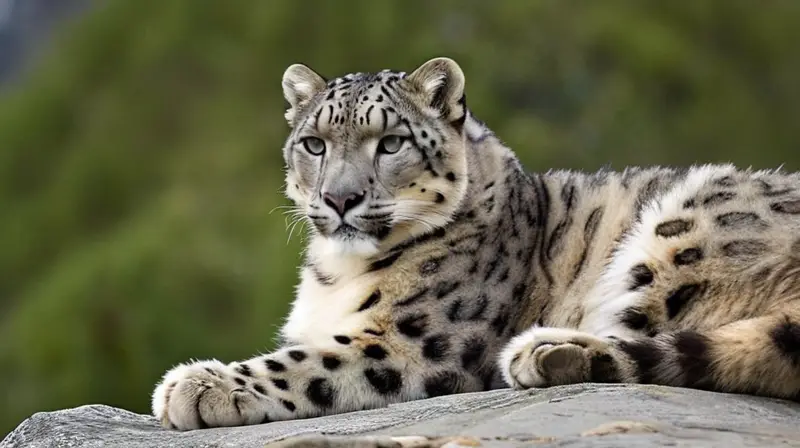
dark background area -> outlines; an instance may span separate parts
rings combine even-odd
[[[0,367],[5,406],[0,409],[0,435],[34,412],[99,402],[148,413],[151,390],[166,368],[189,359],[214,357],[229,361],[268,351],[293,294],[303,232],[287,242],[286,219],[276,207],[287,203],[280,192],[283,181],[281,147],[287,131],[280,82],[285,67],[300,61],[329,76],[388,68],[409,71],[433,56],[452,56],[466,73],[469,107],[519,153],[528,170],[570,168],[592,170],[605,166],[734,162],[742,166],[800,168],[800,2],[793,0],[641,1],[423,0],[118,1],[0,0]],[[2,5],[14,4],[10,14],[3,15]]]

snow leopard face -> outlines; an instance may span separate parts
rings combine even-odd
[[[345,252],[368,253],[449,223],[466,190],[466,163],[463,125],[466,115],[463,90],[464,78],[461,69],[449,59],[434,59],[408,75],[402,72],[354,73],[328,81],[304,65],[294,65],[288,68],[283,79],[284,95],[291,106],[285,115],[292,129],[283,149],[287,169],[286,186],[288,195],[312,223],[315,234]]]

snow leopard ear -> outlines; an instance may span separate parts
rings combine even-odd
[[[465,78],[462,69],[454,60],[443,57],[439,57],[427,61],[407,76],[406,80],[418,89],[422,94],[425,102],[431,107],[439,111],[441,117],[450,122],[463,122],[465,115],[465,98],[464,94]]]
[[[326,88],[326,80],[310,68],[302,64],[293,64],[287,68],[283,75],[282,86],[285,99],[289,104],[289,108],[286,112],[285,116],[290,125],[292,125],[294,118],[299,110],[305,107],[314,96]]]

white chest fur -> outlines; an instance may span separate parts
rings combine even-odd
[[[307,268],[303,270],[301,281],[287,321],[281,331],[285,338],[295,343],[310,344],[317,346],[334,344],[333,335],[353,335],[369,327],[370,314],[357,311],[359,307],[375,291],[377,280],[376,276],[363,273],[363,264],[357,259],[318,257],[317,266],[336,279],[333,285],[322,285],[315,277],[311,269]]]

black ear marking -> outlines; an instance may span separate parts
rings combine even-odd
[[[444,115],[448,115],[449,111],[448,106],[446,102],[446,97],[447,89],[449,88],[448,84],[448,80],[444,79],[441,83],[435,90],[432,98],[429,105],[433,108],[442,111]]]
[[[458,118],[452,122],[453,126],[460,132],[463,131],[464,124],[466,120],[467,114],[466,98],[466,94],[462,94],[461,98],[458,102],[458,106],[460,107],[460,111],[455,112],[461,116]]]

